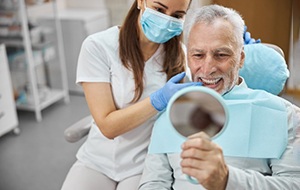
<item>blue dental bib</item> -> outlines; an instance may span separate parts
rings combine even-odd
[[[286,107],[280,98],[264,91],[260,90],[253,90],[241,85],[239,86],[235,86],[230,92],[223,96],[229,113],[229,119],[228,124],[223,133],[212,140],[222,147],[225,156],[256,158],[280,158],[286,148],[288,140],[288,127]],[[173,128],[167,112],[162,112],[154,126],[149,147],[149,153],[177,153],[181,152],[181,145],[186,139]]]

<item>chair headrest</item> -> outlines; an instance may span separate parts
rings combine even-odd
[[[239,74],[244,78],[249,88],[256,89],[261,89],[273,94],[278,95],[282,91],[287,80],[289,76],[289,71],[287,65],[283,56],[274,49],[263,44],[250,44],[248,45],[244,45],[245,55],[245,59],[244,66],[240,70]]]

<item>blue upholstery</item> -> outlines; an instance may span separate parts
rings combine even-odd
[[[247,45],[244,45],[245,55],[246,55],[244,65],[240,70],[240,74],[245,80],[249,88],[256,89],[262,89],[273,94],[278,95],[282,90],[289,76],[289,71],[286,64],[284,57],[275,50],[262,44],[251,44]]]

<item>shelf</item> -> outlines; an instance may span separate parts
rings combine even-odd
[[[20,29],[15,33],[10,32],[6,33],[4,28],[0,41],[10,47],[10,55],[14,56],[13,52],[24,51],[24,55],[16,55],[16,65],[19,62],[24,60],[26,64],[24,71],[19,72],[24,72],[28,79],[24,85],[22,80],[15,80],[17,88],[19,93],[23,92],[27,93],[23,100],[17,101],[16,108],[20,110],[35,111],[36,121],[41,121],[42,119],[41,111],[59,100],[64,99],[65,104],[69,102],[69,98],[68,89],[64,50],[63,50],[61,25],[57,17],[57,4],[56,0],[48,2],[40,2],[42,4],[26,5],[27,0],[15,0],[16,8],[14,11],[18,16]],[[36,67],[39,65],[44,64],[48,64],[48,62],[57,63],[50,66],[56,70],[55,75],[59,73],[61,81],[61,89],[55,89],[49,88],[51,80],[51,74],[48,67]],[[45,15],[53,15],[54,26],[51,28],[46,27],[36,21]],[[4,18],[3,24],[7,24],[2,27],[9,27],[9,21]],[[39,81],[45,77],[45,84]],[[46,86],[39,86],[41,84]],[[59,76],[53,76],[54,78]],[[10,9],[6,11],[11,11]]]
[[[40,65],[48,65],[56,62],[53,62],[57,56],[55,51],[55,47],[53,46],[46,46],[46,45],[38,49],[33,48],[33,52],[32,50],[33,56],[33,63],[34,67],[36,67]],[[17,66],[13,67],[12,65],[28,65],[28,63],[26,60],[26,56],[24,51],[18,51],[10,54],[9,55],[9,60],[11,67],[11,71],[15,70],[13,69],[16,68],[21,68],[18,66],[16,67]]]
[[[24,47],[24,43],[23,40],[24,40],[22,36],[0,36],[0,43],[4,43],[7,47]],[[45,41],[41,41],[41,35],[36,35],[38,36],[35,36],[34,40],[33,40],[31,45],[33,49],[41,49],[49,45],[53,44],[53,42],[49,40]],[[50,33],[54,31],[52,31],[49,29],[48,28],[44,34],[50,34]],[[34,34],[31,34],[31,38],[33,38]]]
[[[22,47],[24,46],[23,41],[21,37],[2,37],[1,35],[0,39],[0,43],[4,43],[7,47],[11,46],[9,47]]]
[[[8,38],[0,37],[0,43],[4,43],[7,47],[24,47],[24,45],[22,40],[23,39],[14,37],[12,38]],[[32,48],[35,49],[42,49],[54,43],[52,41],[49,41],[45,42],[32,44]]]
[[[65,98],[66,95],[64,91],[56,89],[51,89],[48,93],[46,97],[42,100],[38,106],[40,110],[42,110],[46,108],[50,105],[60,100]],[[34,111],[36,109],[35,105],[28,103],[19,103],[21,104],[17,104],[17,109],[21,110],[30,111]]]
[[[11,8],[7,9],[2,7],[0,7],[0,13],[5,13],[3,14],[10,13],[14,13],[18,11],[18,9],[16,8]]]

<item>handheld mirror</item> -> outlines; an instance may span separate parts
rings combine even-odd
[[[228,111],[223,99],[220,94],[213,90],[206,87],[198,86],[197,87],[193,86],[193,87],[184,88],[176,93],[171,99],[168,105],[167,110],[167,114],[173,126],[178,133],[185,137],[187,137],[198,132],[202,131],[209,135],[210,138],[213,139],[220,135],[226,127],[228,122]],[[186,176],[191,183],[198,183],[198,181],[190,176]]]
[[[176,93],[171,99],[167,109],[168,116],[173,126],[177,132],[186,137],[199,132],[202,131],[209,135],[212,139],[220,135],[226,126],[228,121],[228,112],[226,106],[222,97],[218,93],[213,90],[206,87],[188,87]]]

